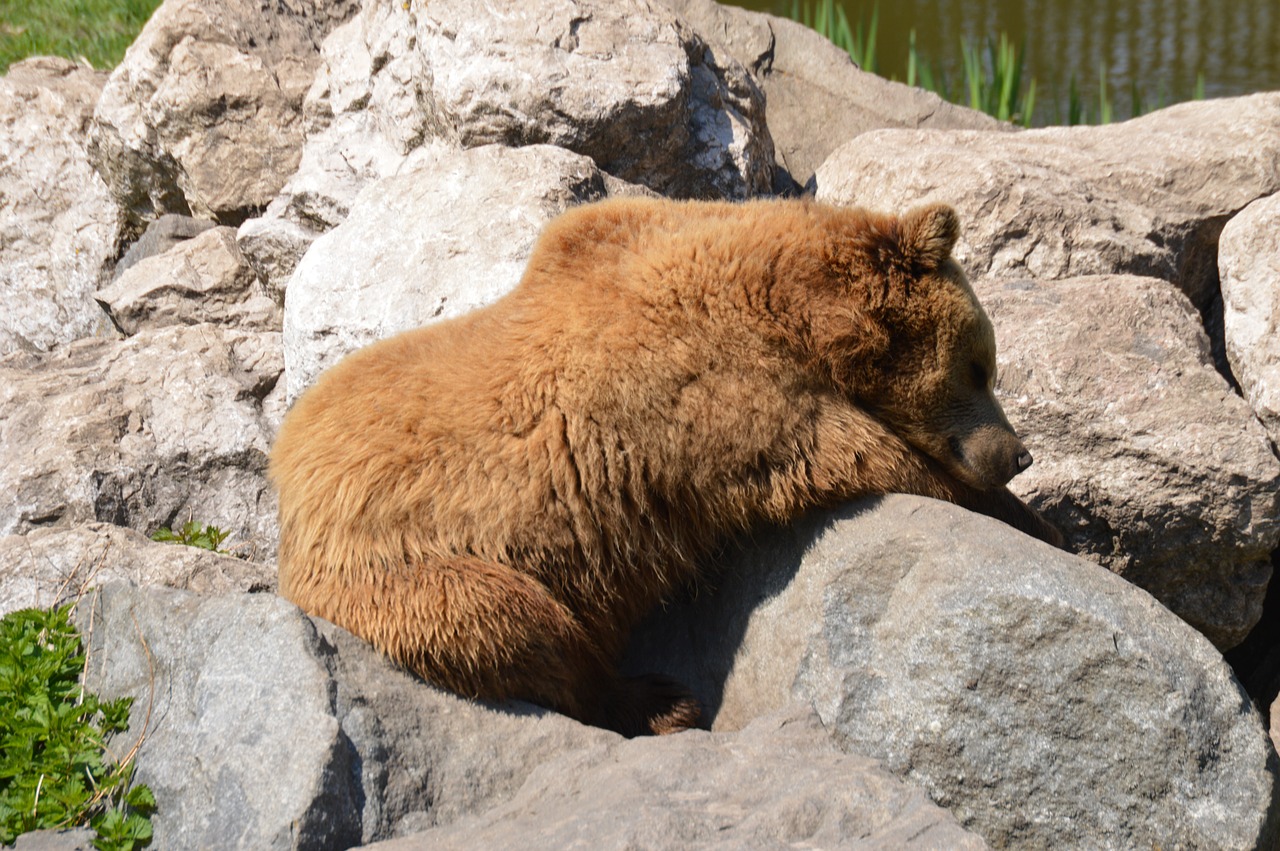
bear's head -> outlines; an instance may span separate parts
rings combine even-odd
[[[826,261],[833,277],[830,297],[811,318],[816,352],[838,389],[967,484],[984,490],[1001,486],[1031,465],[1031,456],[1013,430],[993,393],[996,371],[996,349],[993,327],[951,252],[959,236],[959,220],[952,207],[929,204],[897,217],[847,210],[830,229]]]

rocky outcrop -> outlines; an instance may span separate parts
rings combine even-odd
[[[266,206],[297,167],[303,142],[302,103],[319,63],[319,47],[325,36],[359,8],[353,0],[305,0],[271,4],[242,0],[168,0],[157,9],[110,78],[97,105],[91,147],[94,163],[123,209],[130,229],[140,232],[147,221],[164,213],[188,213],[236,225],[253,210]]]
[[[913,497],[888,497],[812,518],[727,559],[711,593],[663,611],[636,640],[631,665],[684,678],[713,710],[715,732],[628,741],[525,704],[482,704],[447,695],[391,667],[363,642],[269,595],[208,596],[116,585],[81,603],[80,622],[93,622],[89,683],[105,695],[136,694],[129,742],[142,738],[137,773],[158,795],[157,842],[167,848],[205,847],[216,835],[256,847],[338,847],[404,836],[386,848],[499,846],[514,837],[537,849],[583,842],[666,848],[803,842],[824,847],[984,847],[946,815],[865,757],[920,787],[994,847],[1130,847],[1162,842],[1185,847],[1266,848],[1276,839],[1276,758],[1258,717],[1212,646],[1146,594],[1110,573],[954,506]]]
[[[207,597],[111,584],[78,611],[81,624],[93,623],[89,683],[103,695],[136,695],[128,741],[140,740],[137,777],[157,794],[156,844],[171,849],[239,846],[259,848],[338,848],[409,833],[416,835],[385,847],[495,847],[516,836],[523,847],[565,847],[574,840],[609,845],[629,839],[654,848],[691,847],[714,839],[741,847],[800,840],[833,848],[985,848],[918,791],[880,771],[868,758],[842,754],[808,712],[764,719],[738,735],[696,733],[659,742],[628,740],[526,705],[487,706],[445,694],[393,668],[364,643],[270,595]],[[583,801],[599,803],[583,818]]]
[[[1229,221],[1222,232],[1218,260],[1224,309],[1225,347],[1233,372],[1247,400],[1267,431],[1273,444],[1280,444],[1280,334],[1276,331],[1280,323],[1280,193],[1254,202]]]
[[[102,74],[62,59],[42,58],[16,63],[0,81],[0,293],[4,304],[0,314],[0,356],[17,351],[43,351],[111,328],[92,295],[114,257],[119,230],[119,212],[106,186],[90,164],[85,148],[89,117],[105,78]]]
[[[345,353],[400,331],[455,316],[489,303],[514,288],[538,233],[547,222],[571,205],[605,197],[607,182],[589,158],[552,146],[507,147],[494,145],[464,150],[440,145],[423,149],[400,174],[377,181],[358,197],[345,223],[315,242],[289,283],[285,320],[285,355],[288,396],[291,401]]]
[[[128,582],[141,586],[161,586],[203,593],[274,590],[277,582],[273,565],[259,561],[250,561],[193,547],[154,542],[138,532],[112,524],[94,522],[67,528],[40,528],[23,535],[0,537],[0,615],[27,607],[49,607],[79,596],[86,588],[114,581]],[[222,546],[232,554],[241,548],[233,537]]]
[[[264,478],[267,449],[283,407],[275,390],[283,368],[279,333],[234,330],[206,324],[144,331],[126,340],[82,340],[44,356],[19,354],[0,360],[0,456],[21,460],[0,467],[0,534],[24,534],[40,527],[98,521],[129,527],[146,534],[189,517],[233,531],[236,540],[267,558],[275,548],[274,499]]]
[[[664,672],[690,684],[715,712],[713,729],[738,729],[754,718],[796,700],[812,703],[824,723],[850,751],[877,757],[890,771],[914,781],[994,847],[1272,847],[1278,840],[1276,758],[1256,713],[1215,648],[1151,597],[1107,571],[945,503],[892,495],[818,516],[754,542],[751,548],[730,558],[715,582],[716,593],[661,613],[633,647],[633,669]]]

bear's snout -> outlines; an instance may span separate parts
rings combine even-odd
[[[974,484],[987,488],[1000,487],[1031,466],[1034,459],[1019,438],[1011,431],[1001,427],[989,426],[977,430],[958,442],[957,460],[967,469]]]

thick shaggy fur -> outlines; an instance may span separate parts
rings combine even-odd
[[[939,205],[897,217],[790,200],[732,204],[621,200],[575,209],[547,227],[516,290],[487,309],[377,343],[344,359],[296,402],[273,450],[271,472],[281,500],[280,590],[300,607],[358,633],[427,680],[472,697],[527,699],[630,735],[681,729],[697,722],[698,707],[672,682],[620,679],[614,666],[631,629],[669,590],[690,580],[717,543],[760,522],[786,523],[807,509],[867,494],[906,492],[955,501],[1055,543],[1059,534],[1003,487],[1030,459],[991,394],[996,364],[993,331],[951,253],[959,231],[955,213]]]

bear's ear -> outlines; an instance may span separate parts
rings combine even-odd
[[[951,206],[940,203],[934,203],[914,208],[902,216],[899,223],[900,249],[908,264],[922,270],[933,270],[940,266],[950,255],[959,237],[960,227],[958,215]]]

